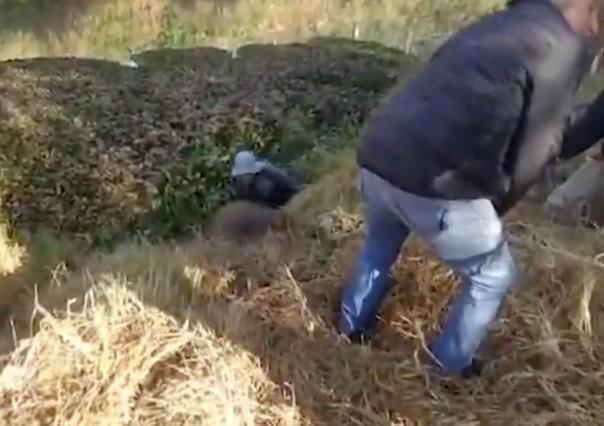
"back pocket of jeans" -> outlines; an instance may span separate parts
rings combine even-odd
[[[502,242],[502,226],[499,219],[490,206],[475,202],[468,202],[468,204],[455,205],[445,210],[442,215],[440,221],[441,231],[435,239],[434,244],[442,257],[446,259],[465,259],[492,251]]]

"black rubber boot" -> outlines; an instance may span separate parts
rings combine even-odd
[[[473,358],[470,364],[461,371],[461,377],[465,379],[469,379],[477,377],[481,375],[483,367],[483,362],[476,358]]]

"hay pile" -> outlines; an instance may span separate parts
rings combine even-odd
[[[33,340],[23,341],[0,376],[0,403],[5,424],[51,424],[54,418],[61,424],[81,425],[172,424],[254,425],[257,420],[281,420],[293,425],[297,414],[288,402],[277,403],[276,386],[268,380],[257,359],[202,325],[190,326],[179,324],[175,319],[156,309],[144,305],[130,292],[125,289],[126,283],[109,281],[87,293],[84,309],[76,314],[67,312],[57,317],[39,307],[42,318],[39,332]]]
[[[491,359],[482,378],[469,382],[429,377],[418,361],[426,342],[437,332],[457,284],[449,271],[432,258],[418,242],[413,240],[395,268],[395,286],[384,307],[378,336],[370,348],[352,345],[335,335],[334,326],[339,287],[350,267],[361,240],[360,220],[354,211],[341,208],[352,198],[321,206],[310,223],[299,224],[292,234],[272,234],[255,244],[237,245],[201,237],[185,245],[125,245],[113,254],[92,257],[84,269],[58,278],[58,283],[39,295],[40,332],[12,354],[0,379],[0,418],[7,424],[71,424],[344,425],[596,425],[604,423],[604,292],[599,284],[604,275],[592,258],[604,248],[603,240],[592,231],[545,227],[537,217],[526,225],[512,218],[508,226],[514,237],[514,252],[526,274],[491,333],[486,349]],[[325,184],[333,177],[327,178],[302,195],[338,200],[340,188]],[[26,334],[33,304],[14,314],[18,336]]]
[[[240,48],[235,58],[231,52],[210,48],[142,52],[134,58],[142,64],[134,69],[106,61],[70,58],[43,58],[0,62],[0,97],[12,106],[0,116],[0,164],[6,172],[0,178],[0,202],[17,224],[42,225],[73,234],[84,233],[102,237],[133,229],[173,232],[205,218],[228,198],[227,177],[234,153],[243,147],[252,148],[282,163],[298,158],[318,144],[328,144],[334,133],[359,125],[385,90],[394,84],[407,62],[401,53],[370,44],[317,40],[311,43],[276,46],[251,45]]]

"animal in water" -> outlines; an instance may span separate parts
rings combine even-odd
[[[248,201],[240,200],[236,200],[222,206],[214,215],[210,221],[208,229],[210,236],[228,240],[241,242],[250,241],[264,236],[271,231],[275,232],[286,231],[288,224],[288,217],[284,211]]]

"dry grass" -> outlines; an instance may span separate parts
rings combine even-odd
[[[86,294],[83,310],[76,314],[68,312],[57,317],[37,306],[42,319],[39,332],[33,340],[24,341],[12,355],[11,362],[0,378],[4,414],[14,424],[51,423],[53,418],[63,424],[82,425],[157,424],[182,424],[251,425],[258,419],[278,419],[293,424],[297,412],[289,405],[269,398],[276,388],[265,375],[257,358],[202,325],[184,325],[157,309],[143,305],[127,288],[127,283],[108,278]]]
[[[419,38],[453,29],[470,18],[502,6],[503,0],[435,0],[428,2],[416,0],[339,1],[325,0],[120,0],[91,1],[87,8],[83,8],[77,2],[56,0],[53,5],[37,9],[26,4],[14,10],[2,21],[4,30],[0,36],[0,58],[74,55],[118,59],[125,59],[128,50],[157,44],[181,47],[208,45],[230,48],[249,42],[283,42],[296,41],[319,35],[332,35],[379,41],[402,47]]]
[[[343,200],[341,188],[354,188],[354,179],[333,186],[333,175],[301,195],[298,205],[311,222],[299,222],[291,234],[272,234],[255,244],[237,245],[202,237],[179,246],[138,244],[125,245],[112,254],[95,254],[82,269],[60,277],[36,299],[29,297],[13,311],[14,334],[27,338],[33,310],[36,334],[20,343],[7,359],[0,381],[0,418],[7,424],[70,424],[345,425],[595,425],[604,423],[604,292],[599,284],[604,276],[595,258],[604,246],[596,231],[566,230],[549,226],[534,211],[529,222],[521,209],[508,225],[514,238],[514,252],[526,275],[509,300],[502,318],[494,326],[486,349],[492,356],[483,378],[469,382],[427,376],[418,360],[426,341],[435,334],[457,285],[454,277],[415,241],[411,241],[393,272],[396,284],[383,309],[379,333],[371,347],[355,347],[337,336],[334,329],[338,290],[361,242],[361,221],[353,206],[354,194]],[[322,195],[313,216],[310,202],[301,202],[312,193]],[[353,169],[344,163],[334,176],[345,176]]]
[[[28,254],[25,246],[11,239],[8,227],[4,224],[0,224],[0,321],[4,320],[4,314],[6,307],[12,304],[16,296],[22,289],[23,285],[22,276],[22,272],[28,261]]]
[[[23,265],[26,253],[24,247],[10,239],[7,227],[4,225],[0,225],[0,278],[17,272]]]

